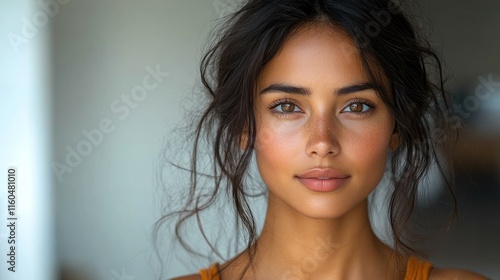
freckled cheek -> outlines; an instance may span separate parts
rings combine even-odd
[[[297,120],[293,121],[289,121],[277,120],[271,117],[265,119],[261,122],[257,124],[258,129],[256,137],[256,149],[265,149],[269,147],[273,147],[275,149],[285,148],[290,148],[297,144],[300,137],[304,121]]]
[[[262,124],[258,130],[256,137],[256,147],[255,145],[257,159],[261,161],[274,162],[283,165],[283,163],[294,158],[297,154],[298,150],[301,146],[302,142],[301,135],[301,124],[290,122],[277,122],[270,122],[268,125]]]
[[[348,144],[344,149],[345,155],[351,159],[349,160],[356,163],[356,167],[359,171],[371,176],[375,179],[381,177],[381,173],[384,172],[388,154],[388,146],[389,138],[385,132],[368,130],[365,130],[362,134],[352,135],[350,139],[346,139]]]

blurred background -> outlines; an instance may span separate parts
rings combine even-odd
[[[8,272],[6,261],[0,262],[0,279],[53,279],[110,280],[157,279],[158,271],[150,236],[153,224],[160,216],[160,194],[155,185],[155,165],[161,150],[163,138],[184,118],[183,106],[198,89],[198,64],[206,45],[207,36],[217,19],[233,11],[238,4],[229,0],[103,0],[20,0],[0,2],[0,51],[2,74],[0,78],[2,146],[0,152],[2,182],[6,182],[8,166],[16,166],[18,178],[17,216],[17,273]],[[468,126],[457,159],[457,196],[460,217],[450,229],[426,229],[431,238],[417,246],[427,251],[431,260],[441,267],[460,267],[473,270],[495,279],[500,279],[500,38],[500,2],[495,0],[461,1],[416,1],[415,16],[445,62],[445,71],[450,77],[446,87],[454,94],[453,104],[456,115],[450,117],[450,124],[460,120]],[[165,252],[169,265],[162,276],[166,278],[194,272],[206,263],[185,263],[174,257],[178,251]],[[450,208],[440,194],[435,194],[435,199],[418,210],[440,213]],[[6,258],[8,229],[2,225],[0,232],[2,260]],[[0,197],[1,217],[7,217],[6,191],[3,187]],[[423,225],[427,216],[417,216]]]

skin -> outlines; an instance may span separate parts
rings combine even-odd
[[[389,151],[395,148],[398,136],[394,129],[394,120],[385,105],[372,88],[340,95],[336,93],[341,89],[355,85],[366,84],[369,80],[358,57],[347,56],[338,50],[344,46],[355,47],[349,37],[327,25],[319,24],[300,28],[285,44],[282,50],[267,66],[261,74],[257,87],[256,110],[257,134],[255,152],[260,173],[269,190],[268,210],[265,225],[259,240],[260,248],[255,264],[272,262],[274,267],[253,273],[257,279],[263,279],[267,275],[298,277],[302,279],[330,279],[334,276],[339,279],[374,279],[374,275],[384,278],[391,251],[375,237],[370,227],[367,208],[367,197],[379,182],[384,172]],[[349,177],[342,186],[334,191],[326,192],[311,191],[296,178],[302,174],[314,168],[329,168],[334,169]],[[304,89],[308,94],[297,94],[272,89],[261,92],[274,84],[287,85]],[[310,266],[304,265],[305,257],[318,250],[323,251]],[[321,240],[329,244],[321,248]],[[287,102],[273,108],[278,102]],[[292,267],[297,267],[292,272],[287,271]]]
[[[257,129],[255,151],[260,173],[269,190],[268,208],[264,227],[257,243],[257,251],[252,268],[245,274],[244,279],[404,279],[407,257],[398,255],[378,239],[371,229],[368,217],[367,197],[376,187],[384,173],[389,152],[398,147],[398,135],[394,128],[394,119],[374,90],[368,87],[342,94],[337,93],[353,85],[365,85],[370,82],[357,54],[346,55],[338,49],[355,46],[353,41],[341,31],[326,24],[305,25],[291,35],[277,56],[272,59],[260,75],[257,85],[255,110]],[[332,191],[320,192],[310,190],[296,177],[313,168],[332,168],[347,176],[339,188]],[[222,279],[237,279],[248,261],[248,255],[244,252],[231,261],[222,265]],[[466,271],[433,269],[430,279],[486,279]],[[180,279],[200,279],[198,275],[191,275]],[[247,146],[243,138],[241,146]],[[398,259],[404,265],[398,267]]]

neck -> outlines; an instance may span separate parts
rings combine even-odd
[[[268,264],[273,264],[266,269],[259,269],[253,270],[254,277],[259,275],[259,270],[264,275],[273,275],[278,279],[287,274],[290,279],[322,279],[327,276],[336,276],[340,279],[376,279],[375,275],[380,275],[380,279],[386,277],[389,260],[392,251],[379,240],[372,231],[369,220],[366,200],[341,217],[325,219],[310,218],[281,205],[270,197],[263,231],[257,242],[257,248],[253,268],[264,267]]]

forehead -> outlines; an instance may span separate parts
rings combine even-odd
[[[278,53],[266,66],[263,70],[260,76],[259,83],[261,86],[281,80],[279,82],[295,82],[300,81],[315,84],[329,81],[333,84],[338,84],[358,82],[364,82],[368,80],[368,76],[362,64],[358,49],[353,41],[342,29],[334,27],[327,23],[315,23],[301,26],[289,36]]]

